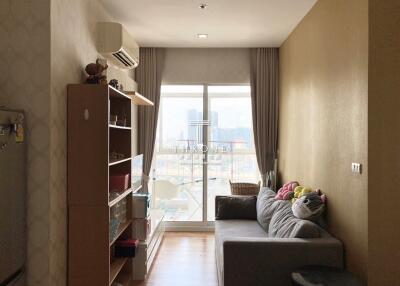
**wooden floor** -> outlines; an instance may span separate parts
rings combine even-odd
[[[142,282],[138,282],[133,285],[137,286],[218,286],[214,250],[214,233],[195,232],[191,233],[175,232],[166,232],[164,239],[158,254],[154,262],[147,280]]]

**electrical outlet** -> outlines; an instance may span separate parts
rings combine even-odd
[[[352,172],[355,173],[360,174],[362,173],[361,164],[359,163],[352,163]]]

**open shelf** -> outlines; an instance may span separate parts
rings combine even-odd
[[[109,166],[117,165],[118,164],[129,161],[132,159],[130,158],[125,158],[123,159],[110,159],[109,164]]]
[[[130,96],[131,96],[132,102],[137,105],[150,106],[154,106],[154,103],[139,93],[135,91],[125,91],[125,95],[126,94]]]
[[[125,191],[120,195],[116,198],[110,201],[108,205],[110,206],[108,207],[111,207],[118,203],[119,202],[131,193],[132,193],[132,189],[130,188]]]
[[[120,91],[111,86],[109,86],[110,94],[110,98],[116,98],[127,99],[131,100],[133,104],[137,105],[150,106],[154,106],[154,103],[139,93],[135,91]]]
[[[116,98],[127,99],[131,100],[131,97],[128,95],[118,90],[111,86],[109,86],[109,90],[110,98]]]
[[[130,276],[124,273],[122,273],[117,277],[116,281],[124,286],[131,286],[131,283],[132,281]]]
[[[110,265],[110,278],[109,285],[111,285],[114,281],[117,276],[125,264],[128,260],[128,258],[115,258],[113,262]]]
[[[133,220],[127,220],[126,222],[121,225],[120,226],[117,234],[113,240],[109,242],[111,247],[118,239],[125,230],[131,225],[132,221]]]
[[[136,92],[127,94],[108,85],[68,84],[68,95],[67,99],[68,109],[67,116],[68,124],[68,227],[68,285],[73,286],[80,286],[84,280],[85,285],[111,285],[115,280],[126,286],[133,284],[133,260],[129,258],[122,258],[114,257],[116,240],[121,239],[133,239],[132,229],[134,222],[132,218],[132,200],[128,199],[131,194],[140,190],[137,176],[132,180],[132,162],[135,151],[132,147],[137,138],[138,134],[133,134],[137,113],[132,110],[134,105],[154,105],[151,101]],[[115,176],[123,176],[129,174],[128,184],[123,188],[128,188],[110,197],[110,177]],[[119,218],[118,213],[123,215],[125,222],[120,224],[116,232],[116,237],[110,238],[110,217]],[[91,113],[90,120],[85,120],[84,116],[78,116],[83,110],[87,110]],[[120,125],[110,123],[111,116],[116,116]],[[82,235],[82,229],[89,231],[92,235],[88,236]],[[118,157],[122,159],[109,159]]]
[[[142,185],[139,185],[141,186],[135,187],[133,188],[133,192],[132,193],[134,194],[139,192],[139,191],[142,187]]]
[[[115,129],[130,130],[131,130],[131,127],[121,126],[110,124],[109,123],[109,127]]]

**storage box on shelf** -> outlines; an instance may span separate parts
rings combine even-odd
[[[143,194],[139,193],[137,194],[133,194],[132,197],[132,214],[134,219],[143,219],[148,217],[150,209],[150,196],[147,194]]]
[[[152,265],[153,260],[163,239],[164,229],[163,220],[164,216],[162,211],[150,210],[150,200],[148,194],[136,194],[132,196],[133,205],[132,203],[132,214],[133,226],[132,228],[133,232],[132,236],[140,240],[139,246],[137,252],[137,254],[133,260],[133,280],[144,280]]]
[[[150,229],[148,229],[147,240],[140,241],[135,258],[133,260],[133,280],[145,280],[150,270],[155,257],[160,246],[164,235],[165,230],[163,221],[164,217],[164,212],[157,210],[152,210],[150,215],[151,219]]]
[[[120,239],[132,239],[132,201],[130,196],[133,192],[131,178],[132,141],[131,112],[133,102],[132,97],[106,85],[89,85],[77,84],[68,86],[68,210],[69,214],[68,223],[69,230],[68,235],[69,242],[68,255],[68,280],[70,286],[90,285],[103,286],[111,286],[115,281],[123,285],[128,285],[132,279],[133,263],[131,258],[115,256],[115,243]],[[110,114],[116,115],[121,120],[110,125]]]
[[[138,246],[139,240],[135,239],[125,239],[123,240],[118,240],[115,244],[115,256],[120,257],[135,257],[136,253],[136,250]]]

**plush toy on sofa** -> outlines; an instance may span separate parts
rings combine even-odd
[[[312,192],[313,191],[312,189],[307,187],[297,186],[294,191],[294,199],[296,199],[306,195],[307,194]]]
[[[283,185],[282,188],[279,189],[275,198],[281,200],[289,200],[293,198],[294,196],[294,192],[295,188],[299,186],[299,183],[295,181],[291,181]]]
[[[317,221],[324,211],[325,207],[326,197],[322,194],[320,190],[312,191],[305,194],[296,199],[292,205],[292,209],[293,213],[297,218],[310,220]]]

